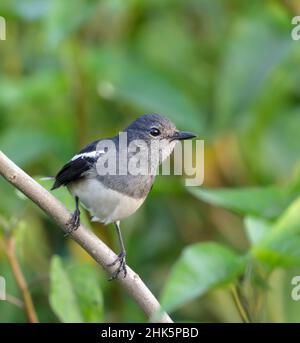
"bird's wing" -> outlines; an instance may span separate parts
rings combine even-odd
[[[75,181],[83,177],[85,173],[92,169],[97,159],[105,152],[97,150],[97,143],[100,141],[95,141],[84,148],[67,163],[61,169],[56,176],[54,184],[51,190],[64,186],[73,181]]]

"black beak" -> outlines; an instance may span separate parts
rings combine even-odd
[[[196,137],[198,136],[191,132],[180,131],[176,131],[174,135],[171,137],[171,141],[176,140],[184,140],[191,139]]]

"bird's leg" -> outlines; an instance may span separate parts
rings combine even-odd
[[[75,197],[75,206],[76,204],[75,210],[70,219],[66,224],[67,228],[67,231],[65,235],[66,236],[73,232],[73,231],[77,230],[80,225],[80,214],[79,203],[79,199],[76,195]]]
[[[116,228],[120,245],[121,247],[121,251],[115,261],[108,265],[110,267],[114,266],[117,264],[119,264],[117,269],[116,270],[112,275],[110,279],[109,278],[110,281],[116,279],[121,272],[123,272],[125,278],[127,274],[126,263],[126,253],[124,244],[120,227],[120,222],[118,221],[114,223],[114,224]]]

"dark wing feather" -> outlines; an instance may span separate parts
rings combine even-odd
[[[66,163],[56,176],[54,184],[51,190],[53,190],[60,187],[60,186],[64,186],[73,181],[75,181],[83,177],[85,172],[89,171],[96,160],[91,157],[78,157],[77,159],[69,161],[70,162]],[[96,150],[97,144],[100,141],[95,141],[84,148],[80,151],[78,155],[85,153],[91,152]]]
[[[51,190],[53,190],[61,186],[64,186],[71,182],[76,180],[82,177],[85,172],[89,170],[91,166],[87,159],[82,158],[78,158],[77,160],[71,161],[64,165],[64,166],[58,173],[55,178],[55,182]]]

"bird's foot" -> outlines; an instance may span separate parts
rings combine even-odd
[[[118,256],[116,260],[110,264],[108,264],[108,267],[112,267],[116,265],[117,264],[119,264],[117,269],[114,271],[112,275],[109,279],[109,281],[115,280],[119,275],[122,271],[125,279],[127,274],[126,261],[125,256],[126,258],[126,254],[123,250]]]
[[[80,212],[79,210],[75,210],[70,219],[66,224],[66,231],[65,236],[67,236],[73,232],[77,230],[80,225]]]

